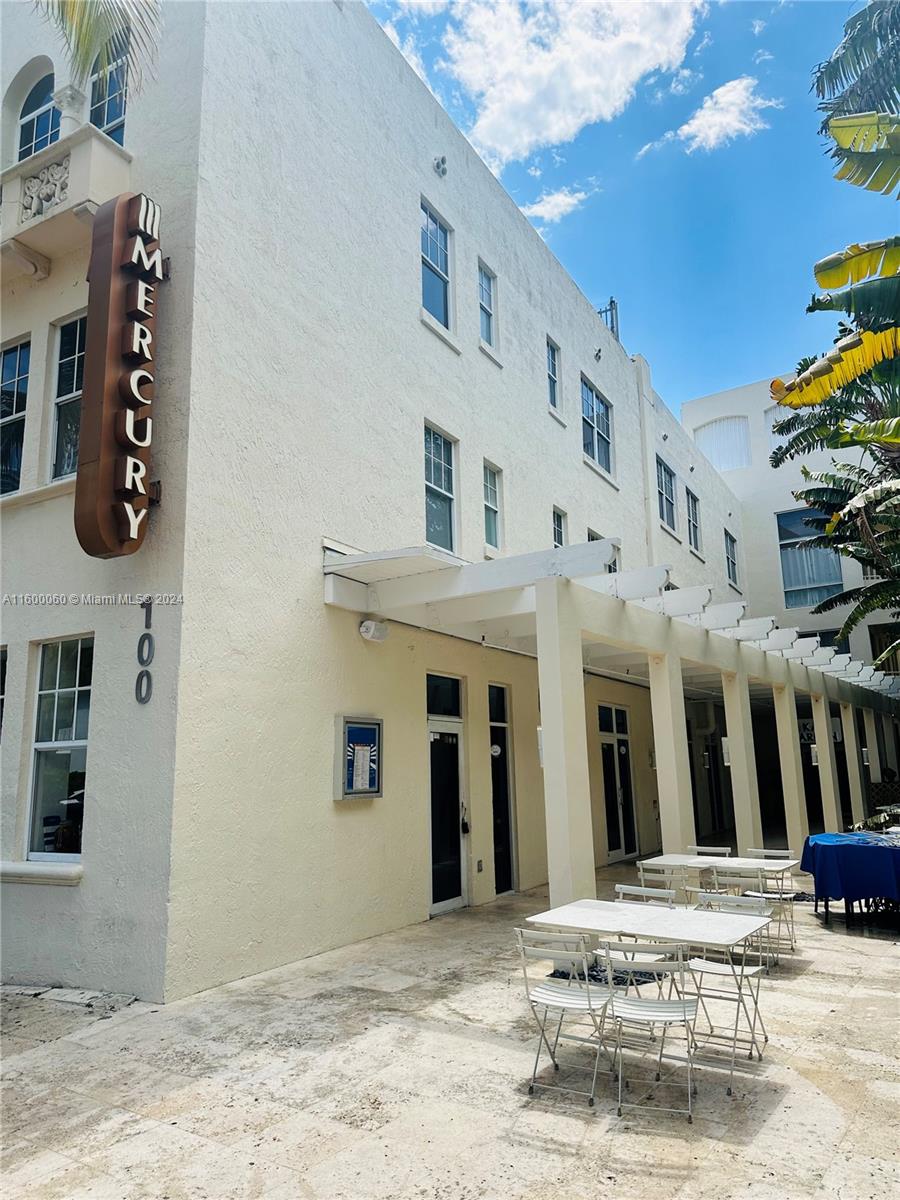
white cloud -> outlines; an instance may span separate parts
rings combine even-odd
[[[752,21],[751,28],[754,36],[760,36],[766,27],[766,23],[764,20],[756,19]]]
[[[684,3],[625,4],[607,0],[463,0],[453,6],[444,39],[446,61],[441,64],[459,83],[475,104],[475,120],[468,136],[485,157],[501,163],[524,159],[539,148],[572,141],[585,126],[614,118],[627,107],[640,80],[655,71],[673,72],[682,65],[698,14],[704,10],[704,0],[688,0]]]
[[[673,74],[669,88],[670,93],[677,96],[684,95],[701,81],[704,73],[686,68],[678,68]]]
[[[760,96],[756,93],[757,79],[744,75],[721,86],[705,97],[702,104],[685,123],[676,130],[671,130],[655,141],[645,144],[636,155],[639,160],[648,153],[676,140],[682,142],[688,154],[698,150],[710,151],[724,145],[741,136],[750,136],[769,127],[761,114],[767,108],[782,108],[781,101]]]
[[[555,192],[542,194],[537,201],[530,204],[521,206],[521,210],[527,217],[542,220],[548,223],[555,223],[579,208],[588,197],[589,193],[579,190],[571,190],[566,186]]]
[[[394,45],[398,48],[416,73],[433,92],[427,73],[426,67],[416,44],[414,36],[410,34],[403,39],[393,22],[387,21],[383,27],[385,32]]]
[[[527,167],[527,174],[535,178],[540,178],[542,175],[542,169],[537,164],[533,164]]]
[[[773,61],[774,57],[770,52],[764,49],[759,49],[753,56],[753,62],[756,64],[760,64],[767,61]]]
[[[696,57],[703,53],[703,51],[713,44],[713,38],[708,30],[704,32],[700,41],[693,51],[693,55]]]
[[[430,16],[438,14],[449,6],[449,0],[396,0],[397,9],[405,15],[410,15],[414,17],[418,15]]]

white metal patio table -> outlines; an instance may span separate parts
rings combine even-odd
[[[710,869],[714,867],[724,871],[745,870],[761,871],[767,874],[786,873],[800,865],[800,860],[718,856],[708,855],[665,854],[643,860],[647,865],[698,870]]]

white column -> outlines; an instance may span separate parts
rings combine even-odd
[[[773,687],[773,691],[780,767],[786,821],[787,845],[799,855],[809,831],[803,770],[799,739],[799,731],[794,686],[790,683]]]
[[[676,654],[649,655],[649,674],[657,785],[664,853],[683,853],[687,846],[696,842],[688,744],[680,657]]]
[[[815,737],[825,832],[840,832],[843,828],[837,777],[835,754],[829,702],[823,695],[814,694],[810,696],[813,716]]]
[[[730,767],[738,854],[744,853],[748,847],[762,847],[762,828],[754,748],[748,679],[744,672],[723,672],[722,678],[730,763]]]
[[[76,131],[83,124],[86,104],[86,95],[73,85],[69,84],[58,89],[53,95],[54,104],[60,110],[60,140],[65,138]]]
[[[842,728],[851,804],[852,822],[856,824],[861,823],[865,818],[864,787],[862,773],[862,764],[854,708],[850,703],[841,702],[840,707]]]
[[[882,778],[881,762],[876,729],[876,715],[873,709],[864,708],[863,711],[866,747],[868,754],[868,770],[870,783],[880,783]]]
[[[588,765],[581,630],[572,613],[567,581],[557,578],[546,578],[535,583],[537,641],[542,740],[544,795],[550,901],[553,908],[577,899],[596,897],[596,889],[591,802]]]

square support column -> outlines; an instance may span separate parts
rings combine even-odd
[[[865,817],[864,794],[864,786],[862,774],[862,764],[854,709],[852,704],[843,702],[840,705],[841,720],[850,794],[852,821],[855,824],[861,823]]]
[[[544,795],[550,901],[552,908],[579,899],[596,897],[596,887],[590,783],[589,779],[581,630],[573,615],[567,580],[546,577],[535,583],[537,645],[542,737]]]
[[[773,687],[773,692],[780,768],[784,801],[787,838],[788,847],[800,854],[809,832],[804,779],[800,746],[795,691],[791,683]]]
[[[722,677],[724,703],[726,719],[738,854],[744,853],[748,847],[762,847],[763,837],[753,737],[748,678],[742,670],[737,673],[723,672]]]
[[[882,779],[881,762],[876,729],[876,715],[873,709],[864,708],[863,712],[866,748],[868,753],[868,773],[870,783],[880,783]]]
[[[665,853],[684,853],[687,846],[696,842],[689,754],[680,656],[670,654],[649,656],[649,675],[656,770],[663,848]]]
[[[825,832],[842,832],[843,826],[837,776],[835,753],[829,702],[827,698],[817,694],[811,694],[811,699],[824,823]]]

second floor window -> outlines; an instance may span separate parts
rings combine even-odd
[[[426,536],[428,543],[450,551],[454,550],[454,495],[453,442],[427,425],[424,433],[425,465]]]
[[[2,351],[2,383],[0,393],[0,495],[16,491],[20,485],[28,384],[30,365],[30,342],[26,341]]]
[[[559,406],[559,348],[548,337],[547,342],[547,368],[548,390],[548,401],[550,406],[556,410]]]
[[[611,560],[607,563],[606,570],[607,573],[617,573],[619,569],[619,548],[615,547]],[[588,542],[603,540],[602,535],[589,528],[587,532],[587,538]]]
[[[659,517],[662,522],[672,530],[676,530],[676,504],[675,475],[669,466],[658,456],[656,461]]]
[[[584,453],[606,471],[611,473],[611,415],[610,406],[583,377],[581,383],[583,439]]]
[[[552,516],[553,520],[553,544],[554,548],[559,548],[566,545],[566,513],[554,507]]]
[[[733,585],[738,586],[737,541],[734,536],[726,529],[724,535],[726,566],[727,576],[729,580]]]
[[[37,82],[27,96],[20,112],[18,148],[18,160],[22,161],[57,141],[59,137],[60,119],[60,112],[53,102],[54,82],[54,75],[50,73]]]
[[[776,515],[779,545],[786,608],[811,607],[843,590],[840,557],[834,550],[809,546],[808,541],[816,536],[816,530],[805,522],[809,519],[826,515],[809,507]]]
[[[485,463],[483,469],[484,509],[485,539],[486,545],[496,549],[500,548],[500,490],[499,471]]]
[[[480,337],[488,346],[493,346],[495,338],[495,276],[479,263],[478,274],[478,282],[480,321]]]
[[[110,47],[110,65],[107,72],[101,74],[99,70],[99,58],[95,60],[91,82],[91,97],[90,122],[120,145],[124,144],[125,113],[127,98],[127,60],[124,54],[126,46],[119,38],[119,44]]]
[[[64,478],[77,470],[80,423],[81,395],[83,382],[86,324],[86,317],[80,317],[61,326],[59,330],[59,349],[56,387],[53,479]]]
[[[426,204],[422,202],[421,210],[422,307],[441,324],[449,330],[449,232],[447,228]]]
[[[700,524],[700,505],[698,497],[688,489],[686,489],[686,515],[689,546],[699,554],[701,547]]]

